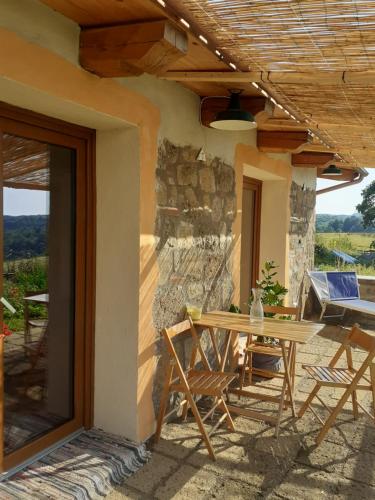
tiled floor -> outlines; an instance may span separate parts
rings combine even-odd
[[[357,422],[352,419],[350,403],[348,404],[324,442],[316,448],[314,439],[320,426],[309,411],[302,419],[291,420],[290,412],[286,413],[279,439],[275,441],[273,428],[267,424],[243,418],[235,418],[236,433],[230,433],[221,428],[213,439],[217,456],[217,462],[210,461],[206,450],[200,442],[196,426],[191,419],[186,425],[176,422],[165,425],[161,442],[153,448],[152,458],[147,465],[108,496],[108,500],[133,499],[239,499],[267,498],[274,499],[375,499],[375,424],[363,416]],[[337,328],[327,327],[313,343],[300,349],[297,361],[297,404],[300,405],[310,391],[312,384],[304,375],[300,363],[309,362],[327,364],[338,346],[337,341],[341,334]],[[327,402],[334,406],[339,398],[339,391],[330,392],[326,390],[324,395]],[[365,405],[369,407],[371,402],[370,393],[362,393]],[[354,356],[356,361],[362,361],[364,354],[358,351]],[[318,413],[325,415],[324,411],[317,406]]]

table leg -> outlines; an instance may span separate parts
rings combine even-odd
[[[214,329],[211,327],[209,327],[209,332],[213,348],[215,353],[217,364],[218,367],[220,367],[221,363],[221,357],[217,344],[215,336]]]
[[[280,344],[282,352],[284,365],[285,374],[286,386],[290,400],[290,402],[292,409],[292,415],[295,416],[296,412],[294,403],[293,388],[292,378],[290,373],[292,365],[293,354],[295,346],[295,342],[291,342],[288,354],[286,350],[285,341],[280,341]]]
[[[283,410],[286,391],[287,382],[286,377],[284,377],[281,394],[280,397],[278,413],[277,415],[275,427],[275,438],[278,438],[281,419],[282,414]]]
[[[230,343],[232,331],[230,330],[228,330],[226,335],[226,339],[224,345],[224,349],[223,354],[221,358],[220,367],[220,371],[224,371],[228,355]]]

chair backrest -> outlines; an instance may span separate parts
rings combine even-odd
[[[328,287],[327,280],[326,272],[318,271],[311,271],[307,273],[311,281],[312,287],[321,305],[330,299]]]
[[[329,297],[331,301],[338,300],[351,300],[360,298],[359,286],[357,277],[356,272],[352,271],[327,271],[326,274]]]
[[[348,341],[353,345],[353,344],[368,352],[375,351],[375,333],[371,334],[362,330],[356,325],[354,325],[348,337]]]
[[[346,352],[348,367],[353,369],[353,363],[351,349],[352,346],[357,346],[369,353],[363,362],[359,371],[365,370],[372,361],[375,356],[375,333],[371,334],[360,329],[358,325],[354,325],[347,335],[342,344],[337,351],[329,364],[330,367],[334,367],[344,352]]]
[[[272,306],[264,304],[263,307],[264,312],[267,313],[278,315],[287,316],[294,316],[294,319],[299,320],[300,318],[300,308],[298,307],[292,307],[276,306]]]
[[[163,330],[162,333],[167,346],[171,361],[177,369],[178,375],[183,383],[187,384],[186,375],[187,372],[195,367],[197,354],[199,352],[202,362],[206,370],[211,370],[207,357],[201,345],[200,340],[193,323],[190,317],[188,319]],[[172,340],[179,336],[184,334],[190,330],[192,341],[192,348],[189,366],[188,370],[184,370],[174,346]]]

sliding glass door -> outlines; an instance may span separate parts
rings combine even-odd
[[[85,402],[84,387],[86,354],[85,349],[85,318],[86,232],[85,223],[87,207],[87,145],[84,139],[8,118],[0,118],[0,139],[1,237],[3,271],[1,279],[3,339],[1,343],[2,355],[1,373],[3,384],[1,399],[3,418],[1,422],[3,469],[8,469],[56,442],[84,425]]]

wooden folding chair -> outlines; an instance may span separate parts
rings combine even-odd
[[[282,359],[283,357],[282,349],[278,346],[254,341],[251,335],[248,335],[247,341],[244,353],[244,359],[240,381],[240,388],[242,391],[245,381],[246,372],[248,375],[248,384],[251,385],[253,381],[253,375],[256,375],[267,378],[274,378],[272,377],[285,378],[285,372],[275,372],[263,369],[253,367],[253,353],[270,355]],[[264,313],[269,313],[275,315],[275,317],[282,316],[291,317],[296,320],[300,320],[300,311],[298,307],[271,306],[263,305]],[[295,354],[294,354],[291,365],[291,375],[294,382],[295,376]]]
[[[350,396],[352,401],[354,419],[358,419],[358,406],[371,418],[375,420],[375,365],[373,362],[375,354],[375,336],[361,330],[358,326],[354,326],[336,353],[327,367],[311,365],[303,365],[303,367],[311,377],[316,381],[316,385],[299,411],[298,416],[302,417],[308,407],[316,417],[322,423],[322,428],[316,439],[317,444],[321,443],[330,428],[333,424],[337,416],[344,406]],[[345,390],[337,405],[333,410],[327,406],[324,402],[318,395],[319,390],[323,387],[337,387]],[[368,390],[372,392],[373,406],[373,416],[361,405],[357,399],[357,390]],[[354,368],[353,363],[351,345],[356,346],[369,353],[358,370]],[[311,402],[316,397],[322,405],[329,411],[330,415],[325,423],[312,407]],[[335,366],[345,351],[346,355],[347,368],[336,368]],[[369,370],[369,375],[365,375],[367,370]]]
[[[221,424],[226,419],[228,429],[234,431],[234,425],[223,396],[223,393],[231,382],[239,376],[235,373],[217,372],[211,370],[208,360],[202,348],[198,335],[190,318],[163,331],[163,336],[166,343],[170,359],[161,400],[156,432],[155,437],[155,443],[159,440],[168,404],[169,394],[173,392],[184,393],[185,399],[171,413],[183,405],[183,418],[186,419],[189,406],[195,418],[211,458],[215,461],[215,454],[209,437]],[[176,352],[172,339],[189,331],[191,332],[193,343],[189,367],[184,370]],[[213,406],[202,418],[197,407],[194,396],[212,396],[214,400]],[[223,413],[211,430],[207,432],[204,425],[205,420],[214,414],[216,408],[220,408]],[[205,370],[195,370],[198,352]]]

